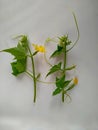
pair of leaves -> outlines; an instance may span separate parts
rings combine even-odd
[[[53,92],[53,96],[58,94],[62,92],[64,89],[66,87],[70,84],[71,80],[69,80],[65,81],[65,75],[64,75],[60,78],[56,78],[56,87],[57,87]]]
[[[28,41],[26,36],[22,36],[18,43],[17,47],[15,47],[3,50],[3,52],[7,52],[14,56],[14,59],[15,61],[11,63],[13,73],[12,71],[12,74],[16,76],[21,73],[25,72],[26,68],[27,59]]]
[[[61,62],[56,65],[52,66],[52,68],[51,68],[46,76],[46,77],[51,74],[60,70],[61,70],[61,65],[62,63]]]

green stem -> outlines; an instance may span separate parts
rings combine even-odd
[[[32,54],[32,53],[29,46],[28,47],[28,51],[29,51],[32,64],[32,66],[33,78],[32,76],[34,83],[34,97],[33,100],[35,104],[36,101],[36,83],[35,70],[34,60]]]
[[[56,82],[48,82],[42,81],[36,78],[36,82],[37,81],[44,84],[54,84]],[[32,74],[28,71],[26,71],[24,72],[32,78],[34,78]]]
[[[26,71],[24,72],[32,78],[34,78],[32,74],[30,72]]]
[[[66,70],[65,72],[66,64],[66,45],[65,43],[64,50],[64,62],[63,69],[63,73],[65,76],[66,78],[66,72],[65,74]],[[64,102],[64,90],[63,88],[62,95],[62,102]]]
[[[73,66],[66,68],[65,67],[65,71],[71,70],[76,68],[76,65],[73,65]]]
[[[64,102],[64,89],[62,92],[62,102]]]
[[[64,61],[63,72],[65,72],[66,64],[66,46],[65,44],[64,51]]]

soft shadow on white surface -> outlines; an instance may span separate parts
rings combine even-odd
[[[55,86],[47,85],[44,84],[38,85],[38,92],[37,103],[33,105],[33,85],[32,81],[29,77],[21,75],[17,78],[11,75],[11,70],[10,63],[13,57],[4,53],[0,53],[0,130],[98,130],[98,94],[98,85],[97,81],[98,73],[98,68],[97,70],[98,62],[97,58],[98,56],[98,36],[97,38],[98,30],[98,0],[85,0],[87,1],[79,0],[16,0],[0,0],[0,50],[10,47],[14,46],[16,44],[10,39],[14,36],[18,34],[27,34],[29,37],[31,42],[43,44],[45,39],[48,37],[52,37],[62,35],[68,33],[70,38],[74,41],[77,35],[75,26],[73,18],[71,13],[67,7],[71,7],[75,12],[78,20],[80,32],[80,38],[79,42],[75,48],[67,55],[69,59],[68,64],[77,64],[77,69],[76,73],[79,79],[79,84],[74,90],[70,92],[72,99],[72,103],[61,103],[60,96],[52,97],[51,94]],[[39,70],[46,70],[48,69],[43,61],[40,65],[43,65],[42,69],[39,66]]]

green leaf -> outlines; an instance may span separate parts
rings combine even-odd
[[[63,90],[65,81],[65,76],[64,74],[61,78],[57,78],[56,76],[56,87],[57,87],[53,92],[53,96],[58,94]]]
[[[57,78],[56,76],[56,87],[60,88],[64,88],[63,87],[65,83],[65,76],[64,74],[61,78]]]
[[[27,52],[27,48],[23,46],[21,42],[19,40],[17,47],[17,49],[21,50],[21,52],[26,53]]]
[[[56,87],[57,87],[53,92],[53,96],[61,93],[64,89],[64,88],[68,86],[72,80],[69,80],[65,81],[65,75],[64,75],[60,78],[56,78]]]
[[[53,91],[52,95],[54,96],[60,93],[62,90],[61,88],[57,88]]]
[[[12,74],[16,76],[21,73],[25,72],[26,68],[26,64],[27,58],[23,59],[21,59],[11,63],[13,73],[12,71]]]
[[[21,59],[26,57],[26,55],[24,51],[23,52],[23,48],[22,51],[20,48],[16,47],[12,48],[11,48],[3,50],[5,52],[7,52],[13,55],[14,57],[15,55],[15,59]]]
[[[75,86],[75,84],[71,84],[73,85],[70,85],[68,89],[65,90],[68,91],[74,88]]]
[[[60,55],[63,51],[63,47],[62,47],[58,45],[57,48],[57,50],[53,52],[53,53],[50,57],[50,58]]]
[[[20,40],[22,43],[27,43],[28,39],[27,41],[27,36],[26,35],[22,35],[22,36]],[[23,45],[25,46],[26,44]]]
[[[56,65],[55,65],[51,68],[46,76],[46,77],[51,74],[57,71],[61,70],[61,65],[62,63],[61,62],[59,63]]]
[[[66,82],[65,80],[64,87],[64,88],[68,86],[71,82],[73,80],[67,80]]]
[[[28,41],[26,36],[21,36],[21,39],[19,41],[17,46],[15,47],[3,50],[3,52],[7,52],[13,55],[14,57],[14,59],[15,61],[11,63],[13,73],[12,71],[12,74],[16,76],[21,73],[25,72],[26,68],[27,58],[28,45]]]
[[[25,50],[26,52],[28,50],[28,46],[29,42],[27,38],[28,37],[24,35],[21,39],[20,42],[22,46]]]
[[[3,52],[7,52],[11,54],[16,58],[13,59],[22,59],[26,57],[28,45],[28,41],[26,36],[22,36],[19,42],[18,43],[17,47],[10,48],[8,49],[2,50]]]
[[[39,51],[35,51],[32,55],[33,56],[37,54],[38,52]]]
[[[60,78],[60,79],[56,77],[56,87],[60,88],[64,88],[68,86],[72,80],[69,80],[65,81],[65,75]]]
[[[62,51],[63,47],[58,45],[57,48],[58,51]]]
[[[71,70],[76,68],[76,65],[74,65],[72,66],[65,69],[66,70]]]

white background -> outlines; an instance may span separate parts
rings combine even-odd
[[[77,36],[76,30],[73,18],[71,13],[69,7],[73,9],[76,14],[79,26],[80,34],[80,39],[78,43],[72,51],[68,54],[69,60],[69,64],[77,64],[77,69],[76,73],[79,79],[79,83],[77,87],[70,93],[72,99],[72,103],[61,103],[61,95],[53,97],[51,95],[53,90],[55,86],[52,85],[38,84],[37,93],[37,101],[35,105],[33,102],[33,82],[29,77],[22,75],[16,78],[11,74],[11,70],[10,63],[12,60],[12,56],[5,53],[0,53],[0,130],[98,130],[98,85],[97,81],[98,75],[98,58],[98,24],[98,0],[0,0],[0,50],[14,46],[15,44],[13,40],[11,40],[13,36],[15,36],[18,34],[27,34],[31,42],[43,44],[47,37],[53,37],[63,35],[68,33],[73,42]],[[39,71],[46,72],[47,68],[42,55],[41,55],[41,62],[38,63]]]

